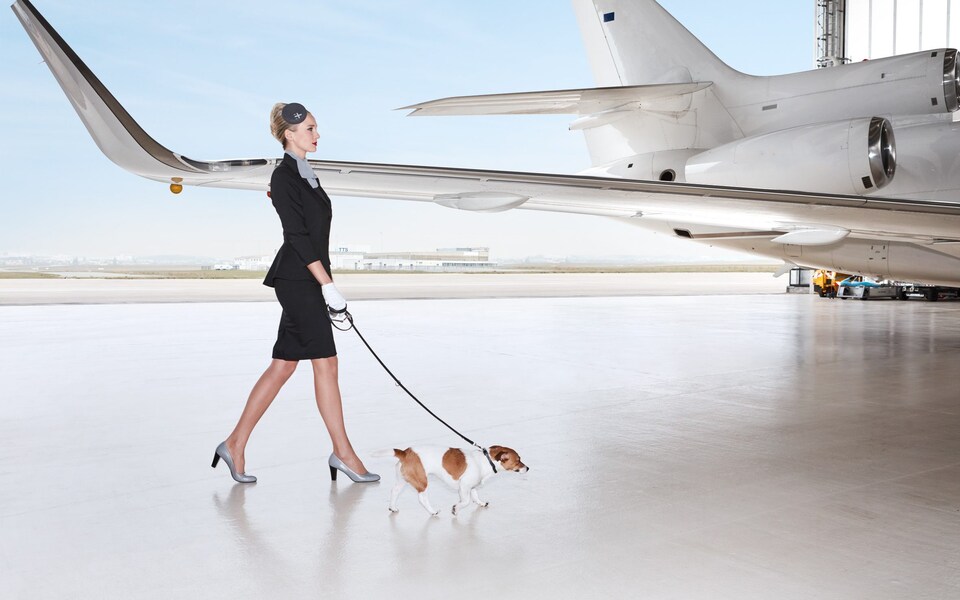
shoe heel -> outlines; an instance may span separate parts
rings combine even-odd
[[[331,478],[332,482],[337,480],[337,470],[334,466],[329,466],[330,470]]]
[[[216,468],[217,465],[220,459],[220,458],[219,454],[215,453],[215,454],[212,461],[212,468]]]

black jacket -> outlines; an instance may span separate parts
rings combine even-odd
[[[329,242],[332,211],[330,199],[321,187],[314,189],[299,174],[296,161],[285,153],[282,162],[273,170],[270,186],[271,199],[281,221],[284,240],[264,281],[264,285],[274,287],[274,279],[315,280],[306,265],[318,260],[330,274]]]

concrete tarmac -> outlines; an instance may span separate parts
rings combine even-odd
[[[636,273],[488,274],[482,273],[390,274],[336,273],[336,281],[348,300],[386,299],[622,296],[655,295],[757,294],[783,292],[788,282],[786,277],[774,278],[771,273]],[[227,279],[84,279],[0,279],[0,305],[137,303],[144,302],[207,302],[276,301],[273,290],[263,285],[260,279],[231,280]]]
[[[409,490],[400,497],[398,515],[386,511],[394,476],[391,460],[370,458],[372,450],[426,443],[463,445],[402,393],[350,332],[336,334],[348,431],[369,468],[385,477],[379,484],[331,483],[325,463],[331,446],[314,404],[309,364],[302,364],[258,426],[247,449],[247,471],[261,478],[255,485],[234,484],[223,467],[209,468],[214,449],[232,428],[253,383],[269,360],[280,308],[269,302],[8,306],[0,308],[0,365],[4,382],[0,412],[0,569],[4,598],[497,598],[870,599],[960,598],[960,404],[955,375],[960,349],[960,303],[826,301],[807,294],[352,301],[351,309],[364,334],[394,372],[437,413],[481,443],[515,447],[532,471],[499,475],[479,491],[490,507],[449,514],[457,495],[437,481],[428,490],[442,516],[430,518]]]

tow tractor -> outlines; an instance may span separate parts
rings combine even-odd
[[[837,296],[838,286],[838,282],[851,276],[849,275],[834,271],[829,271],[820,269],[815,271],[811,281],[815,292],[821,297],[828,297],[833,298]]]

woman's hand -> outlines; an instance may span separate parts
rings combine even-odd
[[[321,288],[324,299],[329,308],[334,312],[342,312],[346,310],[347,305],[345,299],[336,287],[333,282],[327,284],[323,284]]]

